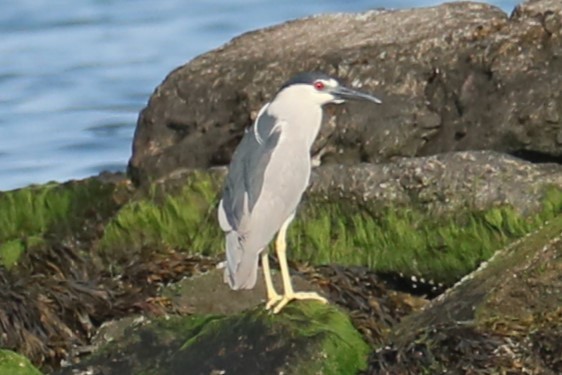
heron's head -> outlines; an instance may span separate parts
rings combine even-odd
[[[341,85],[338,80],[320,72],[309,72],[298,74],[285,83],[276,95],[284,97],[288,96],[292,99],[302,101],[310,101],[318,105],[333,103],[339,104],[349,100],[359,100],[368,101],[380,104],[381,100],[369,94],[358,91]]]

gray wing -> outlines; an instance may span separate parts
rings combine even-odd
[[[293,215],[305,189],[310,175],[310,159],[308,146],[299,139],[289,139],[290,134],[283,132],[284,124],[268,113],[267,105],[261,110],[255,125],[247,131],[233,156],[219,208],[219,222],[226,235],[226,258],[225,279],[233,289],[252,288],[256,280],[258,259],[260,251],[265,248],[282,225]]]
[[[252,211],[257,201],[263,186],[264,177],[266,168],[271,158],[272,153],[279,141],[280,135],[279,129],[275,129],[277,122],[276,118],[267,114],[267,104],[261,110],[255,123],[245,134],[234,154],[231,162],[226,180],[219,212],[219,219],[223,230],[233,229],[237,230],[240,226],[245,215]]]

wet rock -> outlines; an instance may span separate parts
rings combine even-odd
[[[26,330],[10,330],[6,320],[2,344],[26,354],[36,363],[55,363],[68,356],[70,345],[85,346],[98,321],[136,311],[161,313],[170,307],[165,300],[156,299],[158,284],[210,269],[223,255],[223,238],[216,219],[216,207],[224,170],[215,169],[210,171],[190,171],[159,182],[152,189],[132,191],[127,181],[101,183],[96,179],[60,185],[50,185],[0,194],[5,222],[1,229],[0,258],[4,267],[0,269],[0,309],[16,319]],[[492,152],[459,152],[422,158],[400,159],[393,163],[350,166],[322,166],[314,170],[312,185],[289,233],[289,255],[292,260],[314,264],[333,264],[368,267],[380,272],[401,273],[449,284],[472,270],[504,244],[527,233],[560,212],[561,167],[554,164],[533,164]],[[386,327],[374,327],[371,335],[375,341]],[[115,271],[123,275],[119,281],[111,277]],[[44,300],[39,296],[47,294],[53,299]]]
[[[253,336],[254,325],[261,326],[262,319],[278,334],[274,328],[279,321],[299,319],[299,323],[317,326],[321,331],[326,318],[321,315],[295,315],[294,311],[309,308],[300,305],[309,303],[292,303],[290,308],[278,316],[268,316],[262,311],[265,301],[265,290],[260,272],[256,288],[245,291],[232,291],[223,284],[222,270],[212,270],[207,273],[188,278],[162,288],[160,295],[182,311],[189,311],[190,317],[168,316],[178,335],[173,337],[162,328],[162,319],[144,316],[132,316],[104,323],[92,340],[91,349],[93,355],[74,359],[73,365],[60,371],[64,374],[90,370],[92,374],[111,374],[120,371],[132,371],[136,367],[151,367],[151,363],[157,361],[168,371],[184,371],[182,366],[166,363],[183,361],[183,359],[169,360],[170,353],[179,347],[178,341],[185,340],[186,326],[199,321],[216,324],[215,343],[222,341],[219,358],[215,358],[215,348],[207,348],[198,357],[199,363],[189,362],[190,374],[208,374],[213,369],[217,371],[222,367],[232,373],[255,373],[257,365],[262,373],[278,373],[283,357],[292,357],[300,350],[297,344],[299,333],[290,338],[292,345],[287,352],[267,349],[276,338],[264,333],[266,339]],[[349,320],[366,342],[372,345],[381,343],[401,319],[414,311],[418,311],[426,304],[427,300],[394,290],[384,279],[366,268],[333,266],[311,267],[297,265],[298,272],[293,275],[293,284],[296,290],[317,291],[328,297],[333,307],[339,306],[350,319],[344,324],[349,328]],[[311,367],[322,373],[348,373],[346,362],[325,364],[323,369],[319,370],[314,363],[316,359],[315,355],[306,359],[305,372],[298,361],[288,360],[288,373],[309,373]],[[353,369],[363,368],[363,358],[356,355],[367,348],[360,340],[342,337],[339,344],[355,340],[349,349],[356,353],[344,355],[350,363],[355,361]],[[273,280],[278,291],[283,289],[278,271],[273,270]],[[238,349],[234,350],[229,343],[229,335],[238,335]],[[245,324],[233,333],[230,329],[238,324],[238,320],[245,320]],[[174,357],[193,355],[181,348]],[[317,336],[313,335],[307,343],[307,347],[315,346]],[[329,348],[321,357],[329,362],[332,355]],[[150,351],[149,358],[140,357],[145,351]],[[342,335],[340,326],[332,334]],[[349,332],[357,338],[359,334],[351,328]],[[259,359],[259,364],[252,356],[253,349]],[[200,339],[187,338],[188,343]],[[279,344],[283,349],[285,344]]]
[[[345,314],[330,306],[314,302],[308,303],[294,303],[284,309],[282,314],[272,316],[260,307],[232,316],[208,315],[196,315],[185,317],[172,317],[148,320],[128,328],[124,339],[107,344],[96,353],[78,365],[61,370],[59,374],[74,374],[87,371],[91,374],[145,373],[150,374],[249,374],[272,373],[299,374],[353,374],[364,367],[368,348]]]
[[[561,2],[554,0],[526,1],[509,17],[495,7],[477,3],[452,3],[430,8],[394,11],[377,10],[359,14],[341,14],[316,16],[245,34],[173,71],[156,90],[139,117],[129,171],[135,182],[141,183],[167,176],[179,169],[227,164],[246,127],[251,124],[260,108],[289,76],[304,70],[321,70],[340,77],[348,83],[381,96],[384,103],[381,107],[356,103],[328,108],[324,126],[314,148],[324,163],[386,162],[396,156],[428,155],[455,150],[489,149],[516,154],[534,161],[560,161],[562,154],[559,139],[562,99],[559,89],[562,85],[562,69]]]
[[[508,373],[559,374],[562,370],[562,300],[562,217],[558,216],[543,228],[500,251],[478,270],[464,278],[460,283],[435,300],[422,311],[411,315],[395,326],[389,340],[377,348],[371,357],[369,370],[365,374],[417,374],[429,371],[436,373],[468,373],[475,374]]]
[[[175,174],[173,178],[162,179],[148,189],[133,189],[127,181],[102,181],[95,179],[63,184],[53,184],[0,194],[3,224],[0,229],[0,346],[20,351],[48,372],[58,368],[62,360],[74,363],[96,349],[92,339],[104,322],[143,313],[147,319],[168,314],[242,314],[262,302],[264,294],[259,288],[245,295],[232,292],[222,283],[219,272],[209,272],[215,280],[203,288],[192,289],[180,298],[162,292],[161,286],[188,276],[210,281],[206,274],[224,255],[222,234],[217,224],[216,210],[224,168],[209,171],[193,170]],[[554,164],[534,164],[493,152],[459,152],[420,158],[400,159],[393,163],[360,165],[349,167],[329,165],[315,169],[311,188],[289,232],[288,255],[305,277],[328,295],[333,303],[343,308],[364,340],[374,346],[387,342],[395,326],[426,303],[424,299],[392,290],[386,280],[379,279],[380,272],[399,274],[450,284],[475,268],[505,244],[526,234],[562,212],[561,167]],[[544,331],[535,339],[544,338],[552,352],[557,349],[557,339]],[[471,328],[469,346],[478,350],[481,337]],[[306,263],[323,266],[307,271]],[[137,324],[128,320],[122,332]],[[438,339],[448,343],[448,335]]]

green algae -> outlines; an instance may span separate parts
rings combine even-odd
[[[59,234],[66,234],[71,233],[79,228],[80,224],[93,210],[107,212],[114,204],[111,196],[114,190],[114,186],[91,179],[84,181],[72,182],[64,184],[50,184],[28,187],[23,189],[6,192],[0,192],[0,242],[36,235],[40,236],[48,232]]]
[[[8,192],[0,193],[0,242],[11,240],[24,236],[31,235],[40,235],[47,231],[54,222],[61,226],[69,225],[68,214],[71,202],[71,191],[64,189],[60,189],[59,184],[47,184],[40,186],[34,186],[18,190]]]
[[[511,206],[500,206],[477,212],[466,210],[455,215],[434,215],[415,207],[400,207],[377,209],[347,201],[330,202],[310,197],[304,201],[295,221],[288,231],[289,257],[293,260],[315,264],[363,265],[382,272],[396,272],[424,277],[439,282],[452,283],[485,261],[499,248],[531,231],[562,211],[562,194],[558,188],[545,189],[541,212],[524,216]],[[109,254],[117,250],[128,251],[145,247],[178,249],[205,256],[221,256],[224,250],[223,234],[218,225],[216,210],[219,199],[220,179],[206,172],[193,172],[182,185],[172,191],[156,184],[149,193],[128,202],[108,221],[98,246]],[[46,233],[75,233],[94,206],[105,206],[102,211],[109,212],[111,189],[94,180],[82,184],[46,185],[0,194],[0,261],[7,266],[13,265],[26,247],[26,237],[42,237]]]
[[[0,374],[13,375],[41,375],[42,373],[32,365],[28,359],[14,352],[8,350],[0,349]]]
[[[340,203],[313,201],[305,206],[289,230],[289,253],[292,259],[317,264],[364,265],[381,272],[401,272],[405,274],[421,276],[438,282],[451,283],[474,269],[504,245],[536,229],[546,221],[562,213],[562,191],[552,188],[545,192],[541,211],[526,217],[510,206],[501,206],[478,212],[462,212],[454,216],[436,216],[411,208],[387,208],[374,214],[366,207],[350,202]]]
[[[152,374],[205,374],[223,370],[230,374],[264,373],[307,374],[354,374],[365,368],[366,362],[370,349],[344,313],[332,306],[313,302],[297,302],[288,306],[279,314],[273,315],[265,311],[262,306],[236,315],[209,315],[175,316],[155,319],[140,326],[128,328],[124,339],[108,343],[96,353],[72,369],[64,370],[63,374],[92,366],[102,365],[113,372]]]
[[[302,316],[296,315],[296,320],[300,323],[299,328],[300,334],[311,337],[323,336],[322,351],[318,352],[314,361],[308,362],[304,361],[290,371],[295,374],[324,374],[328,375],[349,374],[354,374],[365,368],[365,359],[370,351],[369,347],[352,327],[348,317],[341,313],[336,313],[331,309],[316,303],[298,307],[306,313],[303,321]],[[287,317],[293,322],[293,315]],[[290,309],[285,314],[292,314]],[[329,334],[324,333],[328,328]],[[287,308],[293,309],[294,305]]]
[[[89,220],[110,216],[117,205],[112,198],[115,187],[111,184],[105,184],[93,179],[79,181],[62,184],[51,183],[43,185],[36,185],[21,189],[5,192],[0,192],[0,264],[10,268],[17,263],[20,256],[26,251],[43,243],[46,237],[56,238],[60,241],[64,238],[75,237],[88,230],[84,223]]]
[[[562,212],[562,194],[558,188],[545,189],[541,212],[524,216],[511,206],[504,205],[477,212],[468,210],[452,215],[434,215],[416,207],[398,207],[375,210],[367,206],[348,201],[332,202],[317,199],[313,196],[304,201],[288,233],[289,259],[314,264],[363,265],[382,272],[399,272],[449,284],[454,282],[486,260],[498,249],[538,227],[545,221]],[[216,211],[219,198],[219,181],[207,173],[198,172],[191,175],[184,186],[176,192],[163,194],[156,189],[146,198],[137,200],[124,206],[106,228],[101,244],[103,249],[155,247],[170,247],[208,256],[221,256],[224,250],[223,234],[218,225]]]
[[[473,374],[519,373],[522,368],[533,369],[535,373],[559,373],[562,362],[560,358],[562,347],[562,251],[562,215],[557,215],[540,228],[500,249],[486,265],[473,273],[423,310],[407,317],[395,326],[389,340],[371,356],[370,373],[386,371],[390,373],[457,373],[470,369]]]
[[[136,249],[146,246],[170,247],[188,250],[194,253],[205,255],[215,255],[221,253],[223,244],[222,232],[218,226],[216,212],[216,206],[219,200],[217,183],[212,177],[204,173],[194,173],[179,191],[172,193],[160,191],[157,187],[153,188],[146,198],[140,199],[127,203],[109,223],[106,228],[101,243],[101,248],[107,250],[119,248]]]
[[[35,249],[45,244],[44,238],[40,236],[29,236],[25,238],[7,241],[1,244],[0,245],[0,265],[4,266],[7,270],[17,265],[21,255],[25,252],[31,249]]]
[[[115,190],[115,185],[103,183],[94,179],[89,179],[84,181],[71,182],[63,184],[49,183],[6,192],[0,192],[0,260],[6,267],[16,264],[19,257],[25,250],[38,244],[47,235],[60,239],[70,236],[78,236],[85,231],[84,221],[110,216],[117,205],[112,196]]]
[[[236,352],[235,348],[246,347],[248,353],[244,353],[244,357],[253,355],[255,359],[245,363],[241,363],[239,371],[248,370],[262,371],[274,368],[279,372],[290,374],[354,374],[365,367],[365,360],[370,350],[353,326],[347,316],[333,307],[313,302],[289,304],[279,315],[271,315],[261,307],[237,316],[225,317],[213,320],[185,343],[181,350],[186,353],[177,369],[183,368],[188,363],[196,363],[198,358],[203,358],[210,353],[216,352],[218,348],[224,348],[226,353]],[[225,353],[225,358],[217,360],[215,366],[220,368],[220,363],[229,364],[237,354],[230,358]],[[202,367],[201,373],[207,369]],[[268,354],[262,355],[263,350]],[[236,372],[236,368],[230,370]]]
[[[12,240],[4,243],[0,245],[0,264],[8,269],[9,269],[16,264],[18,260],[21,255],[25,250],[25,245],[22,241],[18,240]]]

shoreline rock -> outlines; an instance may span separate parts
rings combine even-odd
[[[227,164],[245,128],[251,124],[260,108],[289,76],[304,70],[323,70],[382,97],[384,104],[376,107],[354,103],[328,108],[323,127],[314,147],[323,163],[346,164],[387,161],[397,157],[427,156],[443,152],[486,149],[513,154],[532,161],[562,162],[562,97],[559,89],[562,85],[562,41],[561,4],[555,0],[527,1],[518,6],[511,17],[491,5],[467,2],[452,3],[426,8],[315,16],[248,33],[234,39],[222,47],[198,57],[169,74],[153,94],[147,106],[139,115],[128,172],[135,182],[144,185],[182,168],[203,168]]]
[[[437,373],[444,373],[468,370],[475,374],[498,373],[524,370],[539,374],[559,374],[562,370],[562,304],[560,300],[562,293],[562,217],[558,216],[542,228],[499,251],[492,259],[428,305],[423,311],[411,314],[395,327],[389,340],[372,354],[369,369],[365,374],[419,373],[429,369]]]
[[[26,353],[37,364],[44,364],[46,369],[56,369],[61,358],[81,358],[81,351],[91,351],[89,342],[101,323],[136,313],[148,316],[193,314],[188,291],[181,301],[162,294],[161,285],[212,270],[222,254],[223,238],[216,221],[215,208],[224,171],[216,170],[190,171],[160,181],[148,189],[135,189],[126,181],[88,180],[58,185],[39,186],[0,194],[0,207],[7,220],[20,226],[1,228],[0,309],[29,330],[0,332],[1,345]],[[450,285],[485,261],[498,249],[534,230],[547,220],[559,218],[562,211],[562,167],[548,164],[536,165],[494,152],[461,152],[421,158],[413,158],[380,165],[365,164],[349,167],[328,165],[315,169],[312,185],[289,234],[289,257],[303,273],[328,289],[340,306],[348,308],[355,326],[372,345],[384,341],[400,318],[390,311],[413,311],[415,298],[408,293],[384,292],[377,298],[350,280],[364,280],[365,284],[385,283],[383,275],[423,278]],[[339,264],[343,271],[322,273],[306,271],[307,265]],[[374,276],[381,275],[380,281],[352,266],[369,266]],[[6,257],[13,244],[19,244],[18,253]],[[41,225],[29,225],[29,221],[39,217]],[[11,325],[3,322],[0,315],[0,331]],[[43,332],[50,332],[55,341],[44,338]],[[445,210],[450,204],[457,208]]]

